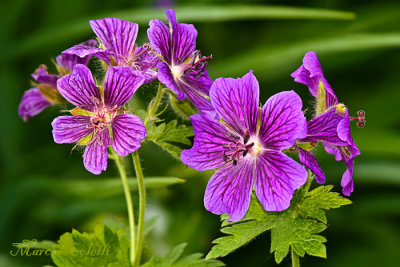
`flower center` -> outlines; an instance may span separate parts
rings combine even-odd
[[[249,142],[250,137],[248,129],[246,129],[242,137],[237,135],[230,132],[225,133],[226,136],[234,139],[235,141],[232,142],[222,146],[228,150],[224,150],[222,156],[224,161],[228,163],[228,162],[232,162],[234,166],[235,165],[236,165],[239,159],[244,157],[251,151],[254,144],[253,142]]]
[[[256,136],[252,137],[251,136],[250,141],[253,145],[254,144],[249,150],[249,154],[254,157],[258,157],[264,149],[264,148],[259,140]]]
[[[173,75],[174,79],[178,79],[182,76],[185,71],[185,65],[174,65],[170,67],[172,75]]]
[[[93,98],[92,100],[95,104],[96,107],[94,111],[90,117],[90,123],[91,125],[86,127],[93,129],[93,137],[91,141],[88,142],[90,143],[94,142],[97,138],[97,133],[101,132],[106,129],[107,129],[110,124],[112,123],[113,119],[117,116],[118,112],[121,109],[117,105],[112,108],[111,109],[107,107],[98,99]]]
[[[212,59],[212,55],[205,57],[202,56],[200,51],[196,49],[193,53],[185,62],[179,63],[179,58],[178,61],[179,64],[175,65],[173,61],[173,63],[171,67],[170,65],[171,72],[175,79],[179,79],[184,74],[190,74],[196,78],[200,78],[203,74],[206,69],[208,63],[206,61],[210,59]]]

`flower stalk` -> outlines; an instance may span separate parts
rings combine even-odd
[[[135,224],[134,215],[134,211],[132,203],[132,199],[126,174],[123,158],[117,154],[111,149],[113,156],[119,171],[124,191],[127,207],[128,211],[129,227],[131,244],[130,245],[130,261],[132,265],[134,264],[135,260],[136,253],[135,252],[136,245]]]
[[[299,255],[294,251],[293,247],[291,247],[291,253],[292,263],[292,267],[300,267]]]
[[[141,165],[138,151],[135,151],[132,155],[133,162],[135,169],[137,179],[138,183],[139,195],[139,213],[138,226],[137,241],[135,249],[135,256],[133,264],[134,267],[139,266],[140,262],[143,245],[144,219],[145,214],[146,194],[144,182],[144,177]]]

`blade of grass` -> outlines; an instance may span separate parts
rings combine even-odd
[[[188,6],[175,8],[179,21],[184,21],[192,23],[197,22],[227,21],[240,20],[281,19],[297,19],[320,20],[350,20],[355,18],[355,13],[349,12],[325,9],[294,7],[277,6],[255,5],[228,5],[224,6]],[[62,44],[68,43],[68,40],[75,40],[80,37],[90,34],[91,30],[88,21],[92,19],[107,17],[117,17],[122,19],[134,21],[139,24],[148,24],[149,20],[155,18],[159,18],[165,21],[165,11],[160,9],[147,9],[133,9],[101,14],[95,16],[83,17],[74,23],[68,22],[63,26],[47,28],[38,31],[12,45],[7,49],[1,50],[8,52],[0,54],[3,59],[22,55],[45,47],[49,44],[53,45],[56,43]]]

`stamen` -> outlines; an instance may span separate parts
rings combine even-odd
[[[362,128],[365,127],[366,120],[365,119],[365,111],[361,110],[357,112],[358,117],[350,117],[350,120],[355,120],[359,121],[357,122],[357,126],[358,128]]]
[[[244,133],[244,139],[243,137],[244,143],[245,145],[248,141],[250,137],[249,131],[247,128]]]

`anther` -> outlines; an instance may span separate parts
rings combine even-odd
[[[237,165],[237,160],[235,159],[234,158],[232,162],[234,166]]]
[[[250,138],[249,130],[247,128],[244,133],[243,140],[244,144],[246,144]]]

